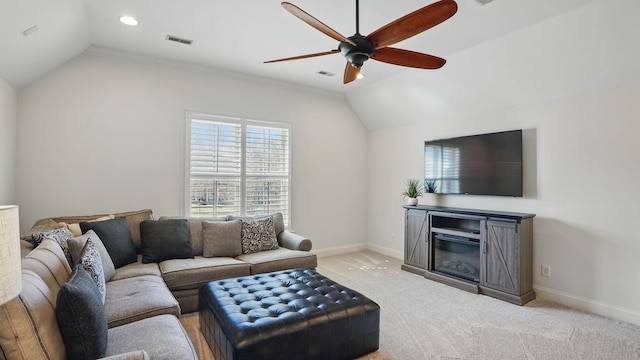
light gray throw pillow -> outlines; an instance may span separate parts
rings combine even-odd
[[[214,257],[218,256],[227,257],[234,257],[242,254],[242,247],[241,236],[242,222],[239,220],[231,220],[227,221],[202,221],[203,239],[203,257]]]
[[[69,251],[73,260],[74,264],[78,264],[81,258],[82,252],[88,239],[91,238],[99,253],[106,282],[110,281],[115,275],[116,272],[114,264],[106,248],[98,236],[93,230],[90,230],[81,236],[68,239],[67,242],[69,247]]]

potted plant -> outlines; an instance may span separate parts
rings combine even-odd
[[[418,201],[417,198],[423,195],[423,188],[421,184],[420,180],[413,178],[406,181],[406,189],[402,194],[407,200],[407,204],[412,206],[417,205]]]
[[[426,180],[424,184],[425,190],[428,193],[435,193],[437,189],[437,181],[432,179],[433,180]]]

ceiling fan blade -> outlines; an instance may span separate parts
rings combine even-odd
[[[366,38],[372,41],[375,49],[383,48],[392,45],[422,32],[441,23],[454,15],[457,11],[457,3],[453,0],[441,0],[424,7],[400,18],[388,24],[368,35]]]
[[[347,61],[343,78],[343,83],[346,84],[356,80],[361,68],[356,68],[352,66],[350,62]]]
[[[347,38],[342,35],[303,10],[296,6],[288,2],[282,2],[281,5],[288,11],[292,14],[311,26],[332,38],[339,41],[344,41],[356,46],[356,44],[351,40]]]
[[[333,50],[325,52],[310,54],[292,57],[273,60],[263,62],[265,63],[269,63],[285,61],[302,59],[321,56],[328,55],[329,55],[340,52],[340,50],[335,49],[337,50]]]
[[[435,56],[408,50],[386,47],[375,51],[371,57],[372,59],[391,64],[409,67],[425,69],[439,69],[446,63],[445,59]]]

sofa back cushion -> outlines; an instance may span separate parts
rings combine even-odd
[[[56,297],[51,290],[37,274],[29,270],[22,270],[22,291],[18,297],[0,307],[0,346],[7,359],[32,360],[66,360],[66,349],[59,330],[55,310]]]
[[[48,239],[44,239],[41,244],[29,253],[22,261],[22,269],[33,271],[41,278],[53,294],[54,301],[60,288],[69,278],[71,273],[71,269],[60,246],[54,240]]]
[[[47,231],[62,227],[66,224],[72,224],[91,221],[101,218],[107,217],[124,218],[126,219],[129,226],[132,240],[137,251],[139,254],[141,247],[141,242],[139,225],[141,221],[153,219],[153,212],[149,209],[142,209],[144,210],[131,211],[109,214],[86,215],[80,216],[64,216],[41,219],[34,224],[31,229],[21,236],[21,239],[30,240],[32,233]]]

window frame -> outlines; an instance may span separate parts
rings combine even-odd
[[[226,123],[240,126],[241,140],[240,138],[241,154],[240,174],[238,176],[240,180],[240,214],[237,216],[246,216],[247,200],[247,180],[261,178],[286,179],[287,183],[287,197],[286,201],[287,213],[283,215],[285,223],[285,228],[291,228],[292,218],[292,145],[292,124],[287,122],[259,120],[244,117],[210,114],[210,113],[191,111],[185,111],[185,118],[184,175],[182,208],[183,216],[191,217],[191,156],[192,124],[194,120],[196,121]],[[248,175],[246,167],[247,159],[247,128],[252,126],[286,130],[288,134],[287,144],[288,160],[286,165],[288,169],[286,176],[269,175],[269,174],[263,176],[255,175]],[[226,177],[233,179],[238,177],[232,176],[219,175],[221,178]],[[208,217],[202,217],[204,220]]]

